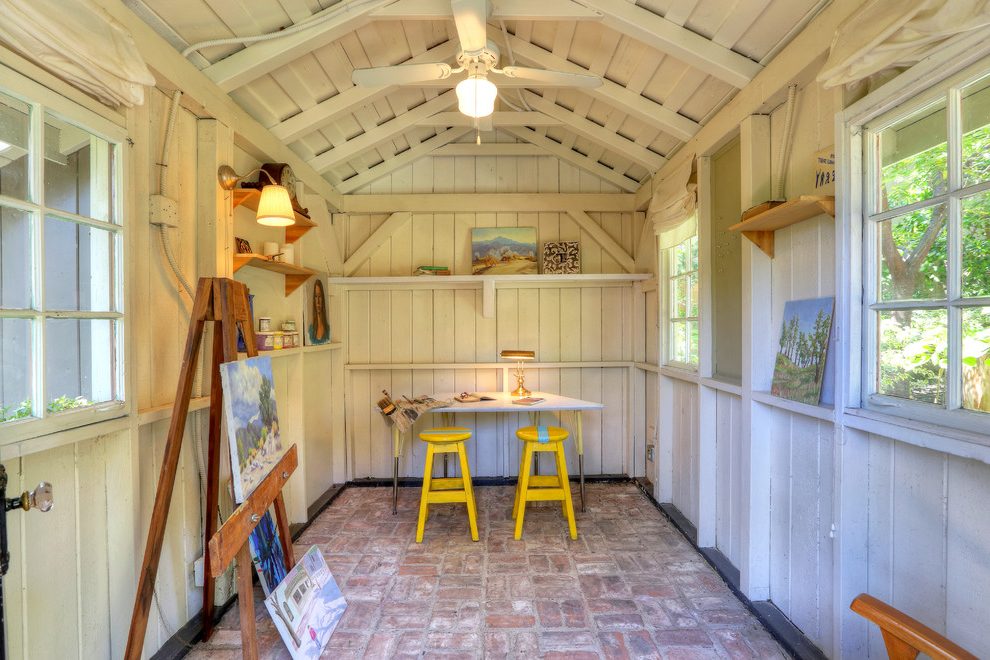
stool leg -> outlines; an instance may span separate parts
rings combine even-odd
[[[457,444],[457,452],[459,457],[462,480],[466,495],[466,502],[472,541],[479,541],[477,526],[476,505],[466,451],[463,441]]]
[[[428,502],[431,485],[434,454],[433,444],[427,443],[427,453],[426,455],[422,489],[416,536],[416,542],[421,543],[423,539],[425,525],[428,515]]]
[[[520,489],[517,516],[516,519],[514,537],[517,541],[521,538],[528,492],[529,477],[531,468],[531,462],[533,454],[532,443],[527,442],[525,445],[525,451],[523,461],[523,468],[520,480]]]
[[[523,467],[523,463],[525,459],[525,444],[523,444],[520,453],[520,460],[517,475],[517,484],[515,489],[515,493],[512,516],[513,520],[516,519],[518,511],[520,499],[520,494],[522,479]]]
[[[556,458],[557,470],[563,491],[565,508],[564,513],[567,519],[571,538],[577,540],[577,531],[572,502],[570,485],[566,465],[566,459],[562,442],[557,444],[555,454]]]

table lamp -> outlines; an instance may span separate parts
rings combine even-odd
[[[534,360],[536,352],[524,350],[501,350],[500,355],[501,359],[513,360],[516,362],[515,375],[517,382],[517,388],[510,393],[512,396],[521,397],[525,397],[530,395],[532,392],[524,387],[524,362]]]

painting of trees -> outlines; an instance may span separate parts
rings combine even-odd
[[[819,402],[833,314],[834,298],[791,301],[785,304],[779,351],[776,359],[771,391],[774,395],[814,405]]]

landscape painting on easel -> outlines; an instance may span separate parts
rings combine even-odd
[[[537,235],[535,227],[494,227],[472,229],[472,274],[479,275],[537,274],[538,270],[537,261]]]
[[[244,501],[269,473],[287,451],[281,440],[270,357],[264,356],[220,364],[225,415],[232,465],[232,478],[235,501],[239,503]]]
[[[776,359],[771,389],[773,395],[813,405],[819,405],[834,306],[834,298],[825,298],[791,301],[786,301],[779,349]]]

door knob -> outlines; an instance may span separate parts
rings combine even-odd
[[[6,505],[7,511],[19,508],[28,511],[33,508],[37,509],[41,512],[48,512],[53,508],[54,502],[52,485],[47,482],[41,482],[33,491],[24,491],[19,498],[12,498],[7,500]]]

